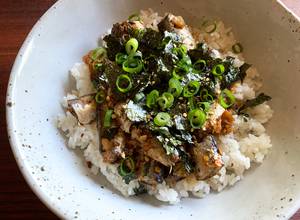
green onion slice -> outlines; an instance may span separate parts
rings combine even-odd
[[[168,92],[172,94],[175,97],[179,97],[182,92],[183,88],[182,88],[181,84],[178,79],[174,78],[171,78],[169,81],[169,87]]]
[[[239,53],[243,52],[243,46],[239,43],[237,43],[232,46],[232,50],[235,54],[239,54]]]
[[[183,57],[187,55],[187,47],[186,46],[182,44],[180,47],[176,48],[174,48],[174,53],[178,54],[180,57]]]
[[[133,38],[132,38],[128,40],[125,46],[126,51],[128,55],[134,54],[137,51],[138,47],[138,43],[137,39]]]
[[[202,59],[197,60],[193,65],[193,68],[197,71],[201,73],[202,72],[203,72],[206,66],[206,61]]]
[[[94,49],[91,54],[90,56],[93,61],[99,60],[107,56],[107,52],[105,48],[101,47]]]
[[[117,64],[122,64],[127,60],[128,56],[125,54],[121,53],[117,53],[115,57],[115,60]]]
[[[156,90],[152,90],[146,97],[146,106],[149,108],[154,108],[156,106],[156,102],[159,97],[159,92]]]
[[[137,13],[135,13],[131,15],[128,17],[129,22],[130,21],[140,21],[141,19],[139,14]]]
[[[184,55],[180,61],[176,64],[177,66],[178,67],[186,73],[189,71],[192,63],[190,57],[186,55]]]
[[[123,177],[125,176],[133,173],[135,169],[135,164],[134,160],[130,157],[127,157],[123,159],[120,164],[119,170],[119,174]]]
[[[164,112],[161,112],[157,114],[154,119],[154,124],[158,126],[165,126],[169,124],[171,120],[171,118],[169,114]]]
[[[212,33],[217,29],[217,25],[216,21],[207,20],[203,22],[202,26],[205,32],[210,34],[211,33]]]
[[[100,90],[102,91],[97,92],[96,96],[95,94],[95,99],[96,103],[100,104],[104,102],[106,97],[105,93],[103,92],[105,91]]]
[[[211,106],[210,102],[200,102],[199,104],[198,102],[199,108],[201,108],[204,112],[208,112],[210,108],[210,104]]]
[[[219,97],[219,101],[221,106],[226,109],[232,106],[235,102],[235,98],[231,91],[227,89],[224,89],[221,93]]]
[[[124,63],[123,61],[122,67],[125,72],[132,73],[137,73],[141,72],[143,68],[143,64],[141,60],[135,58],[129,57]]]
[[[188,105],[189,109],[192,109],[190,110],[195,109],[195,101],[193,96],[191,97],[189,97],[188,100]]]
[[[202,91],[201,89],[200,96],[202,101],[206,102],[210,102],[214,101],[214,97],[210,94],[209,93],[207,89],[203,89]]]
[[[123,93],[125,93],[129,91],[132,87],[132,82],[131,78],[127,75],[126,74],[122,74],[118,76],[116,82],[116,86],[118,90],[119,91]]]
[[[191,81],[184,87],[183,92],[183,96],[186,97],[190,97],[194,96],[198,92],[200,88],[200,84],[199,82],[194,80],[195,81]]]
[[[219,64],[215,65],[212,69],[212,74],[216,76],[220,76],[225,72],[225,68],[223,64]]]
[[[202,110],[198,109],[193,109],[188,112],[188,119],[192,128],[201,128],[205,122],[206,120],[206,115]]]
[[[183,78],[183,76],[187,73],[185,71],[178,67],[175,67],[172,72],[172,76],[177,79],[179,80]]]
[[[174,96],[170,93],[168,92],[164,92],[161,97],[160,96],[157,100],[158,105],[162,108],[160,109],[164,110],[170,108],[173,104],[174,100]]]
[[[110,109],[106,111],[105,114],[104,118],[104,122],[103,126],[106,128],[110,127],[111,126],[112,116],[113,110],[110,110]]]
[[[95,63],[94,65],[94,69],[98,71],[100,70],[103,65],[102,63]]]

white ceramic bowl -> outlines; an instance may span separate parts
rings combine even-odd
[[[300,22],[279,4],[275,1],[263,0],[205,0],[200,1],[186,0],[135,0],[61,0],[56,3],[39,21],[30,33],[18,55],[12,71],[7,94],[7,119],[11,145],[20,168],[30,186],[45,204],[60,217],[86,219],[152,219],[266,219],[284,219],[289,217],[300,207],[300,98],[299,94],[300,72],[300,35],[299,30]],[[264,90],[273,97],[271,104],[276,113],[268,127],[274,146],[271,153],[263,164],[247,172],[243,181],[219,194],[212,194],[204,199],[184,199],[180,205],[171,206],[156,202],[148,197],[136,198],[125,198],[113,190],[102,176],[94,177],[90,176],[80,155],[67,149],[63,137],[56,128],[55,121],[57,114],[63,112],[60,103],[69,86],[68,69],[90,49],[96,46],[97,40],[114,23],[141,9],[149,7],[162,13],[169,11],[183,16],[189,24],[199,25],[199,18],[204,15],[209,17],[222,19],[227,26],[232,26],[237,37],[244,46],[247,61],[255,65],[264,78],[265,86]]]

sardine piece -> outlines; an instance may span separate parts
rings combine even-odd
[[[192,150],[192,155],[196,165],[195,175],[198,180],[204,180],[209,178],[213,176],[221,169],[224,164],[222,159],[220,150],[219,150],[216,142],[214,136],[210,135],[209,135],[200,143],[196,143],[193,149]]]
[[[76,99],[68,100],[68,106],[71,112],[77,119],[81,124],[88,124],[92,122],[96,117],[96,103],[94,99],[94,94],[90,94],[92,95],[87,95],[80,97]]]

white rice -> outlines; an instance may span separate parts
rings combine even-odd
[[[207,195],[212,191],[219,192],[228,186],[231,186],[243,178],[243,173],[251,167],[251,163],[261,163],[272,146],[270,142],[270,138],[265,132],[264,124],[271,118],[273,112],[267,104],[263,104],[246,111],[250,115],[250,119],[246,119],[242,116],[234,115],[234,129],[232,133],[218,138],[218,143],[223,153],[224,166],[216,175],[205,181],[198,181],[194,179],[185,179],[178,182],[174,188],[170,188],[165,182],[158,185],[156,189],[149,189],[149,194],[153,195],[159,200],[173,204],[178,203],[182,197],[187,197],[191,195],[202,198]],[[73,149],[78,148],[83,149],[85,160],[92,163],[91,171],[96,175],[100,171],[113,185],[117,189],[125,196],[134,195],[134,188],[140,185],[135,179],[128,184],[124,183],[123,179],[119,176],[116,165],[103,162],[103,158],[99,151],[99,145],[97,131],[95,122],[88,125],[80,125],[72,114],[66,110],[66,114],[58,116],[58,127],[64,132],[67,139],[67,146]],[[225,57],[229,55],[239,59],[236,63],[237,66],[242,65],[244,59],[242,54],[236,55],[231,52],[232,45],[236,43],[234,36],[230,28],[226,28],[223,23],[219,21],[215,32],[211,34],[205,33],[199,29],[187,28],[178,33],[183,37],[189,40],[185,43],[190,47],[201,41],[205,41],[210,47],[221,51],[216,56]],[[89,70],[86,64],[82,63],[76,63],[71,70],[71,74],[76,80],[76,89],[66,96],[63,101],[63,107],[67,107],[67,100],[71,99],[94,92],[93,88],[89,75]],[[235,84],[234,93],[235,97],[239,100],[253,99],[262,85],[256,68],[252,67],[246,71],[248,72],[243,84],[239,83]],[[149,28],[157,29],[157,24],[163,18],[151,10],[141,11],[141,18],[145,26]]]

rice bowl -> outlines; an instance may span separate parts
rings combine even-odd
[[[233,123],[228,132],[220,133],[213,136],[215,139],[220,151],[219,155],[223,165],[210,176],[198,179],[193,176],[189,175],[171,184],[167,183],[165,180],[158,182],[153,186],[143,185],[148,194],[155,196],[159,200],[175,204],[185,197],[193,196],[203,198],[212,191],[219,192],[243,179],[243,173],[250,168],[252,163],[262,163],[272,146],[270,138],[266,133],[264,126],[272,117],[273,112],[269,105],[263,102],[254,107],[247,109],[242,114],[232,111]],[[89,114],[84,113],[81,118],[70,106],[70,101],[80,99],[80,98],[96,92],[92,81],[90,68],[87,62],[81,62],[74,65],[70,71],[71,75],[76,80],[76,87],[64,97],[63,106],[66,110],[66,114],[59,116],[57,125],[65,134],[67,138],[67,144],[69,148],[74,149],[78,148],[82,150],[85,159],[89,165],[91,172],[96,175],[100,172],[107,178],[109,182],[125,196],[137,195],[136,189],[141,188],[141,183],[140,179],[133,179],[128,182],[121,176],[119,170],[120,162],[113,161],[112,163],[107,162],[99,148],[100,144],[97,123],[94,119],[96,114],[96,108],[91,104],[88,108],[83,110],[89,112]],[[226,28],[222,21],[216,21],[212,31],[208,31],[202,28],[194,28],[187,25],[183,27],[174,29],[174,32],[179,35],[182,40],[181,42],[188,50],[192,50],[200,43],[204,43],[212,52],[211,56],[217,59],[225,59],[232,56],[234,60],[232,65],[237,68],[241,67],[245,62],[241,50],[237,53],[233,50],[233,46],[238,44],[230,28]],[[257,97],[262,84],[258,73],[255,67],[252,66],[247,69],[245,78],[241,81],[237,80],[230,88],[237,102],[244,103]],[[150,9],[140,12],[140,21],[144,28],[151,29],[155,31],[159,31],[158,25],[168,14],[162,17]],[[215,121],[222,116],[225,109],[214,103],[206,115],[213,115]],[[119,124],[120,128],[126,133],[132,134],[132,130],[126,127],[125,123]],[[127,100],[125,105],[121,107],[128,110],[128,105],[134,105],[133,101]],[[222,112],[217,116],[218,109]],[[130,117],[127,112],[127,117]]]

